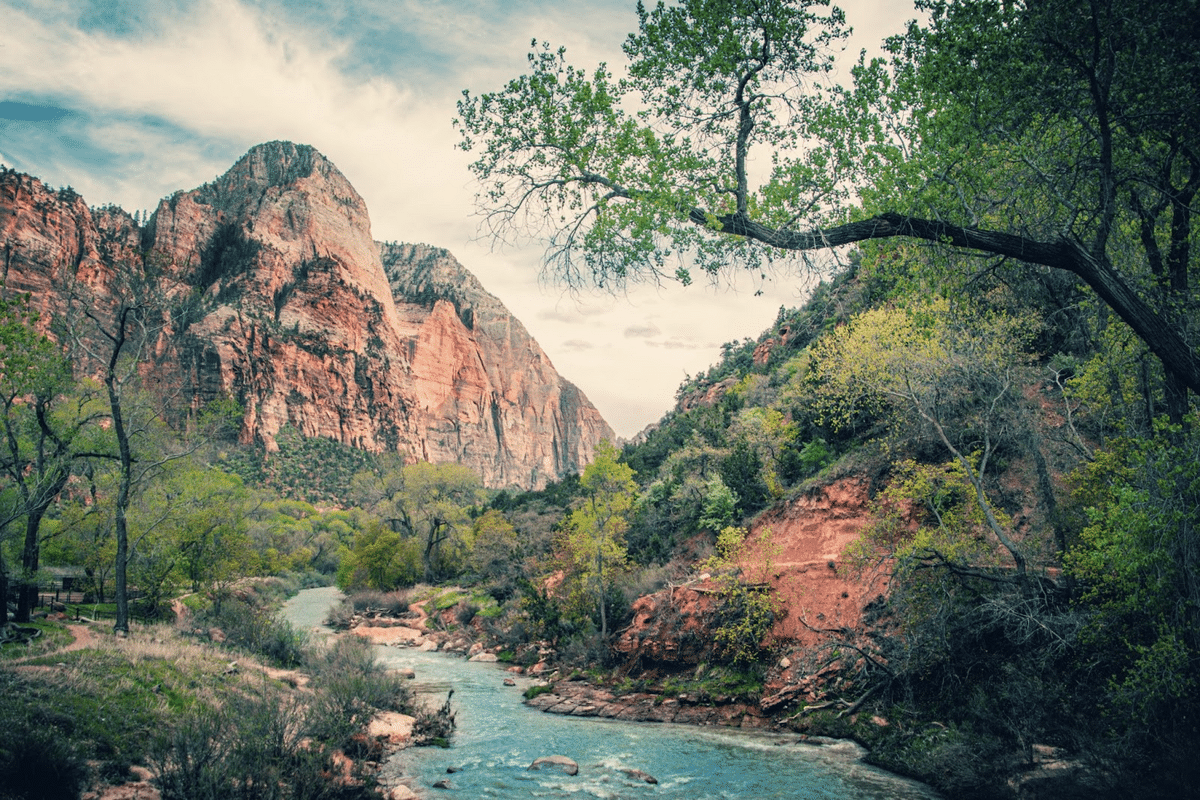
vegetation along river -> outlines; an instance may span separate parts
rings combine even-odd
[[[390,667],[415,669],[418,690],[439,702],[451,688],[458,727],[450,748],[411,748],[399,754],[383,769],[408,776],[405,782],[423,796],[439,795],[486,798],[675,798],[691,800],[724,800],[728,798],[830,800],[926,799],[938,797],[929,788],[860,763],[861,750],[850,741],[824,746],[797,743],[797,736],[714,728],[652,723],[633,723],[546,714],[522,705],[522,692],[529,682],[519,678],[516,688],[502,685],[506,674],[494,664],[468,662],[459,657],[380,646],[376,655]],[[330,606],[341,597],[335,588],[305,590],[284,605],[283,617],[305,631],[321,625]],[[561,754],[579,763],[579,773],[571,777],[557,770],[529,771],[528,766],[539,757]],[[658,779],[655,785],[623,772],[637,769]],[[446,778],[454,788],[447,793],[429,787]]]

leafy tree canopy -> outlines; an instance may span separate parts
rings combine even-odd
[[[1191,95],[1200,78],[1200,43],[1194,1],[1158,3],[1152,16],[1132,0],[1107,0],[1083,6],[1064,0],[1030,3],[922,0],[929,22],[889,41],[890,61],[859,62],[849,88],[833,82],[831,50],[846,34],[842,12],[808,0],[684,0],[676,5],[637,6],[639,29],[623,43],[628,65],[620,75],[604,65],[591,72],[570,65],[563,50],[535,44],[527,73],[496,92],[463,95],[456,120],[464,149],[475,151],[481,211],[495,236],[527,235],[547,241],[546,266],[567,283],[617,287],[629,281],[674,278],[686,284],[695,268],[716,277],[731,264],[757,270],[782,257],[866,240],[910,237],[985,255],[985,266],[1007,259],[1077,275],[1137,333],[1166,366],[1173,419],[1186,413],[1186,389],[1200,390],[1200,365],[1189,320],[1196,301],[1190,286],[1193,202],[1200,185],[1200,113]]]

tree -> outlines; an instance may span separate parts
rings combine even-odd
[[[432,464],[425,461],[403,467],[403,488],[397,493],[395,508],[400,530],[420,542],[424,581],[429,582],[446,566],[444,557],[447,544],[456,542],[469,524],[467,509],[483,499],[479,476],[468,467],[454,463]]]
[[[117,466],[118,476],[114,505],[115,568],[114,573],[116,611],[114,629],[119,635],[128,633],[128,567],[133,556],[129,537],[128,514],[135,490],[169,463],[194,451],[203,439],[197,436],[187,447],[171,441],[157,405],[140,388],[140,369],[151,348],[170,327],[171,321],[164,311],[167,304],[159,279],[159,261],[149,254],[138,262],[119,265],[105,299],[99,302],[96,293],[75,279],[68,289],[69,312],[60,328],[60,339],[71,342],[81,357],[81,369],[98,374],[105,390],[113,447],[101,456]]]
[[[492,509],[479,516],[472,525],[471,534],[470,563],[472,568],[476,573],[501,585],[506,585],[512,582],[521,550],[521,544],[514,526],[508,521],[500,511]]]
[[[922,0],[931,21],[889,41],[892,63],[859,61],[851,89],[832,83],[829,48],[846,34],[841,11],[819,17],[811,0],[684,0],[674,5],[638,6],[639,30],[626,40],[627,74],[617,79],[605,65],[590,74],[567,64],[565,52],[543,46],[529,55],[529,72],[497,92],[462,97],[456,121],[464,150],[476,150],[480,208],[494,236],[547,236],[546,267],[571,285],[589,281],[605,286],[670,277],[688,283],[693,266],[715,277],[732,263],[756,270],[781,257],[865,241],[906,237],[976,254],[985,270],[1006,259],[1068,273],[1083,281],[1144,341],[1165,368],[1168,410],[1177,422],[1187,409],[1187,389],[1200,392],[1200,359],[1195,352],[1192,225],[1200,179],[1200,113],[1191,94],[1200,80],[1200,35],[1193,2],[1158,3],[1150,15],[1135,1],[1009,3],[992,0]],[[754,155],[771,168],[756,173]]]
[[[189,465],[157,481],[146,503],[146,515],[152,521],[161,517],[177,550],[178,568],[194,593],[206,588],[217,604],[236,579],[256,573],[259,559],[248,533],[251,514],[260,504],[243,485],[240,477],[209,468]]]
[[[28,294],[0,299],[0,424],[5,441],[0,466],[6,479],[17,489],[18,502],[9,506],[10,511],[4,525],[23,517],[25,529],[16,621],[28,623],[36,597],[42,519],[65,485],[76,462],[85,455],[84,432],[97,415],[91,404],[91,394],[85,387],[66,397],[72,383],[69,366],[58,345],[34,328],[39,315],[30,308]],[[7,572],[0,555],[0,598],[7,598]],[[0,609],[0,626],[8,621],[6,601]]]
[[[571,513],[562,526],[559,542],[562,551],[579,581],[595,598],[601,622],[601,637],[608,637],[607,598],[613,575],[619,573],[627,560],[623,536],[628,527],[628,515],[633,508],[637,494],[632,468],[618,462],[618,452],[608,441],[602,441],[596,448],[594,460],[586,468],[580,481],[586,494],[582,505]]]

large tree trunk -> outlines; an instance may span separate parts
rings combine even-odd
[[[26,515],[26,528],[25,539],[22,556],[21,581],[19,585],[18,604],[15,621],[27,623],[31,621],[33,610],[36,605],[38,590],[36,575],[40,565],[40,550],[38,536],[41,521],[46,508],[29,509]]]
[[[4,562],[2,554],[0,554],[0,627],[7,625],[9,620],[8,615],[8,596],[9,584],[7,572],[7,567]]]

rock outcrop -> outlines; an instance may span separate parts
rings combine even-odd
[[[658,694],[642,692],[618,693],[610,689],[579,682],[561,681],[555,684],[552,691],[538,695],[527,701],[527,705],[554,714],[648,722],[668,722],[699,725],[717,725],[727,727],[760,728],[767,727],[770,723],[755,704],[731,700],[717,702],[685,695],[677,697],[665,698]]]
[[[410,459],[461,463],[478,470],[487,486],[536,487],[584,467],[600,439],[613,437],[612,431],[581,391],[560,376],[525,328],[446,251],[421,245],[380,245],[372,239],[366,204],[337,168],[312,147],[276,141],[255,147],[214,182],[167,197],[144,224],[117,208],[90,209],[71,189],[54,191],[29,176],[7,170],[0,177],[0,252],[6,289],[31,292],[46,325],[67,312],[66,292],[85,296],[97,315],[111,314],[132,274],[150,274],[165,317],[146,372],[151,384],[187,413],[223,396],[238,399],[244,410],[240,439],[261,442],[270,453],[283,426],[373,452],[398,451]]]

